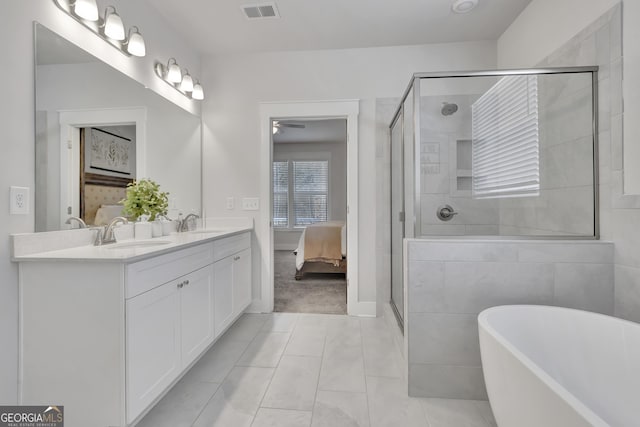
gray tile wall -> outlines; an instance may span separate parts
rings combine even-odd
[[[473,88],[479,93],[471,95],[422,96],[420,108],[421,144],[420,161],[421,165],[420,176],[421,183],[420,188],[421,195],[420,218],[421,234],[425,236],[470,235],[497,235],[499,230],[499,213],[498,204],[493,200],[480,200],[471,198],[471,191],[460,188],[458,181],[458,169],[471,169],[471,151],[463,158],[458,158],[458,140],[471,140],[471,106],[481,94],[480,86],[487,86],[490,82],[482,84],[474,81],[478,87]],[[459,214],[446,223],[436,217],[437,208],[445,204],[451,205]],[[458,110],[455,114],[445,117],[440,113],[444,102],[458,104]],[[428,92],[428,88],[422,90]]]
[[[614,308],[615,315],[633,321],[640,322],[640,196],[623,194],[623,95],[631,95],[623,93],[622,74],[623,53],[622,48],[622,7],[617,5],[542,62],[540,66],[564,66],[596,64],[600,66],[599,81],[599,153],[600,205],[599,209],[601,237],[613,241],[615,246],[615,291]],[[627,79],[638,80],[640,76],[626,76]],[[637,120],[637,116],[626,119]]]
[[[577,235],[588,236],[594,234],[593,158],[592,93],[592,81],[590,73],[572,74],[542,75],[538,79],[540,195],[534,198],[506,198],[500,200],[500,235]]]
[[[404,330],[408,338],[409,392],[411,396],[471,399],[487,399],[482,373],[478,337],[477,315],[483,310],[493,306],[509,304],[539,304],[563,306],[610,314],[614,313],[614,249],[612,243],[599,241],[556,241],[470,240],[434,239],[430,240],[409,240],[407,245],[408,315]],[[639,299],[636,284],[631,279],[625,289]]]

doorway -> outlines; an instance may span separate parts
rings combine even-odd
[[[132,168],[137,176],[145,176],[146,172],[145,163],[146,139],[146,107],[132,107],[130,108],[99,110],[72,110],[61,112],[59,116],[59,141],[66,141],[67,149],[60,152],[57,186],[59,195],[51,209],[46,209],[51,213],[57,210],[57,215],[48,215],[48,220],[36,221],[36,231],[58,230],[66,228],[65,221],[70,216],[80,217],[80,166],[81,162],[80,139],[80,128],[115,126],[134,126],[135,143],[135,157],[132,161]]]
[[[347,293],[346,278],[348,265],[346,256],[347,168],[347,122],[345,118],[306,118],[291,120],[272,120],[273,161],[272,188],[271,198],[274,245],[273,259],[274,301],[274,311],[281,312],[347,314]]]
[[[272,312],[274,308],[274,282],[273,278],[274,262],[274,242],[272,218],[272,203],[271,199],[273,166],[273,120],[295,120],[311,118],[339,118],[346,119],[347,127],[347,215],[346,224],[347,256],[349,267],[347,271],[347,314],[353,315],[376,316],[376,302],[359,302],[358,297],[358,146],[358,122],[359,100],[344,100],[342,101],[285,102],[262,103],[260,106],[261,146],[261,184],[260,193],[263,206],[260,219],[256,226],[257,238],[263,260],[261,274],[261,306],[255,308],[264,312]]]

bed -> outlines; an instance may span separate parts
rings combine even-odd
[[[347,270],[346,247],[346,227],[344,221],[328,221],[310,225],[306,227],[301,236],[296,251],[296,270],[295,279],[298,280],[302,279],[305,273],[337,273],[346,274]]]

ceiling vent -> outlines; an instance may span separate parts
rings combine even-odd
[[[280,18],[276,5],[272,2],[268,3],[248,4],[241,6],[246,18],[251,20],[258,19],[275,19]]]

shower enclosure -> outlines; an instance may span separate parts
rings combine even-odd
[[[403,238],[422,238],[555,239],[598,239],[597,126],[597,67],[562,68],[446,73],[420,73],[413,76],[390,125],[391,197],[391,301],[400,325],[404,322],[405,298],[403,271]]]

